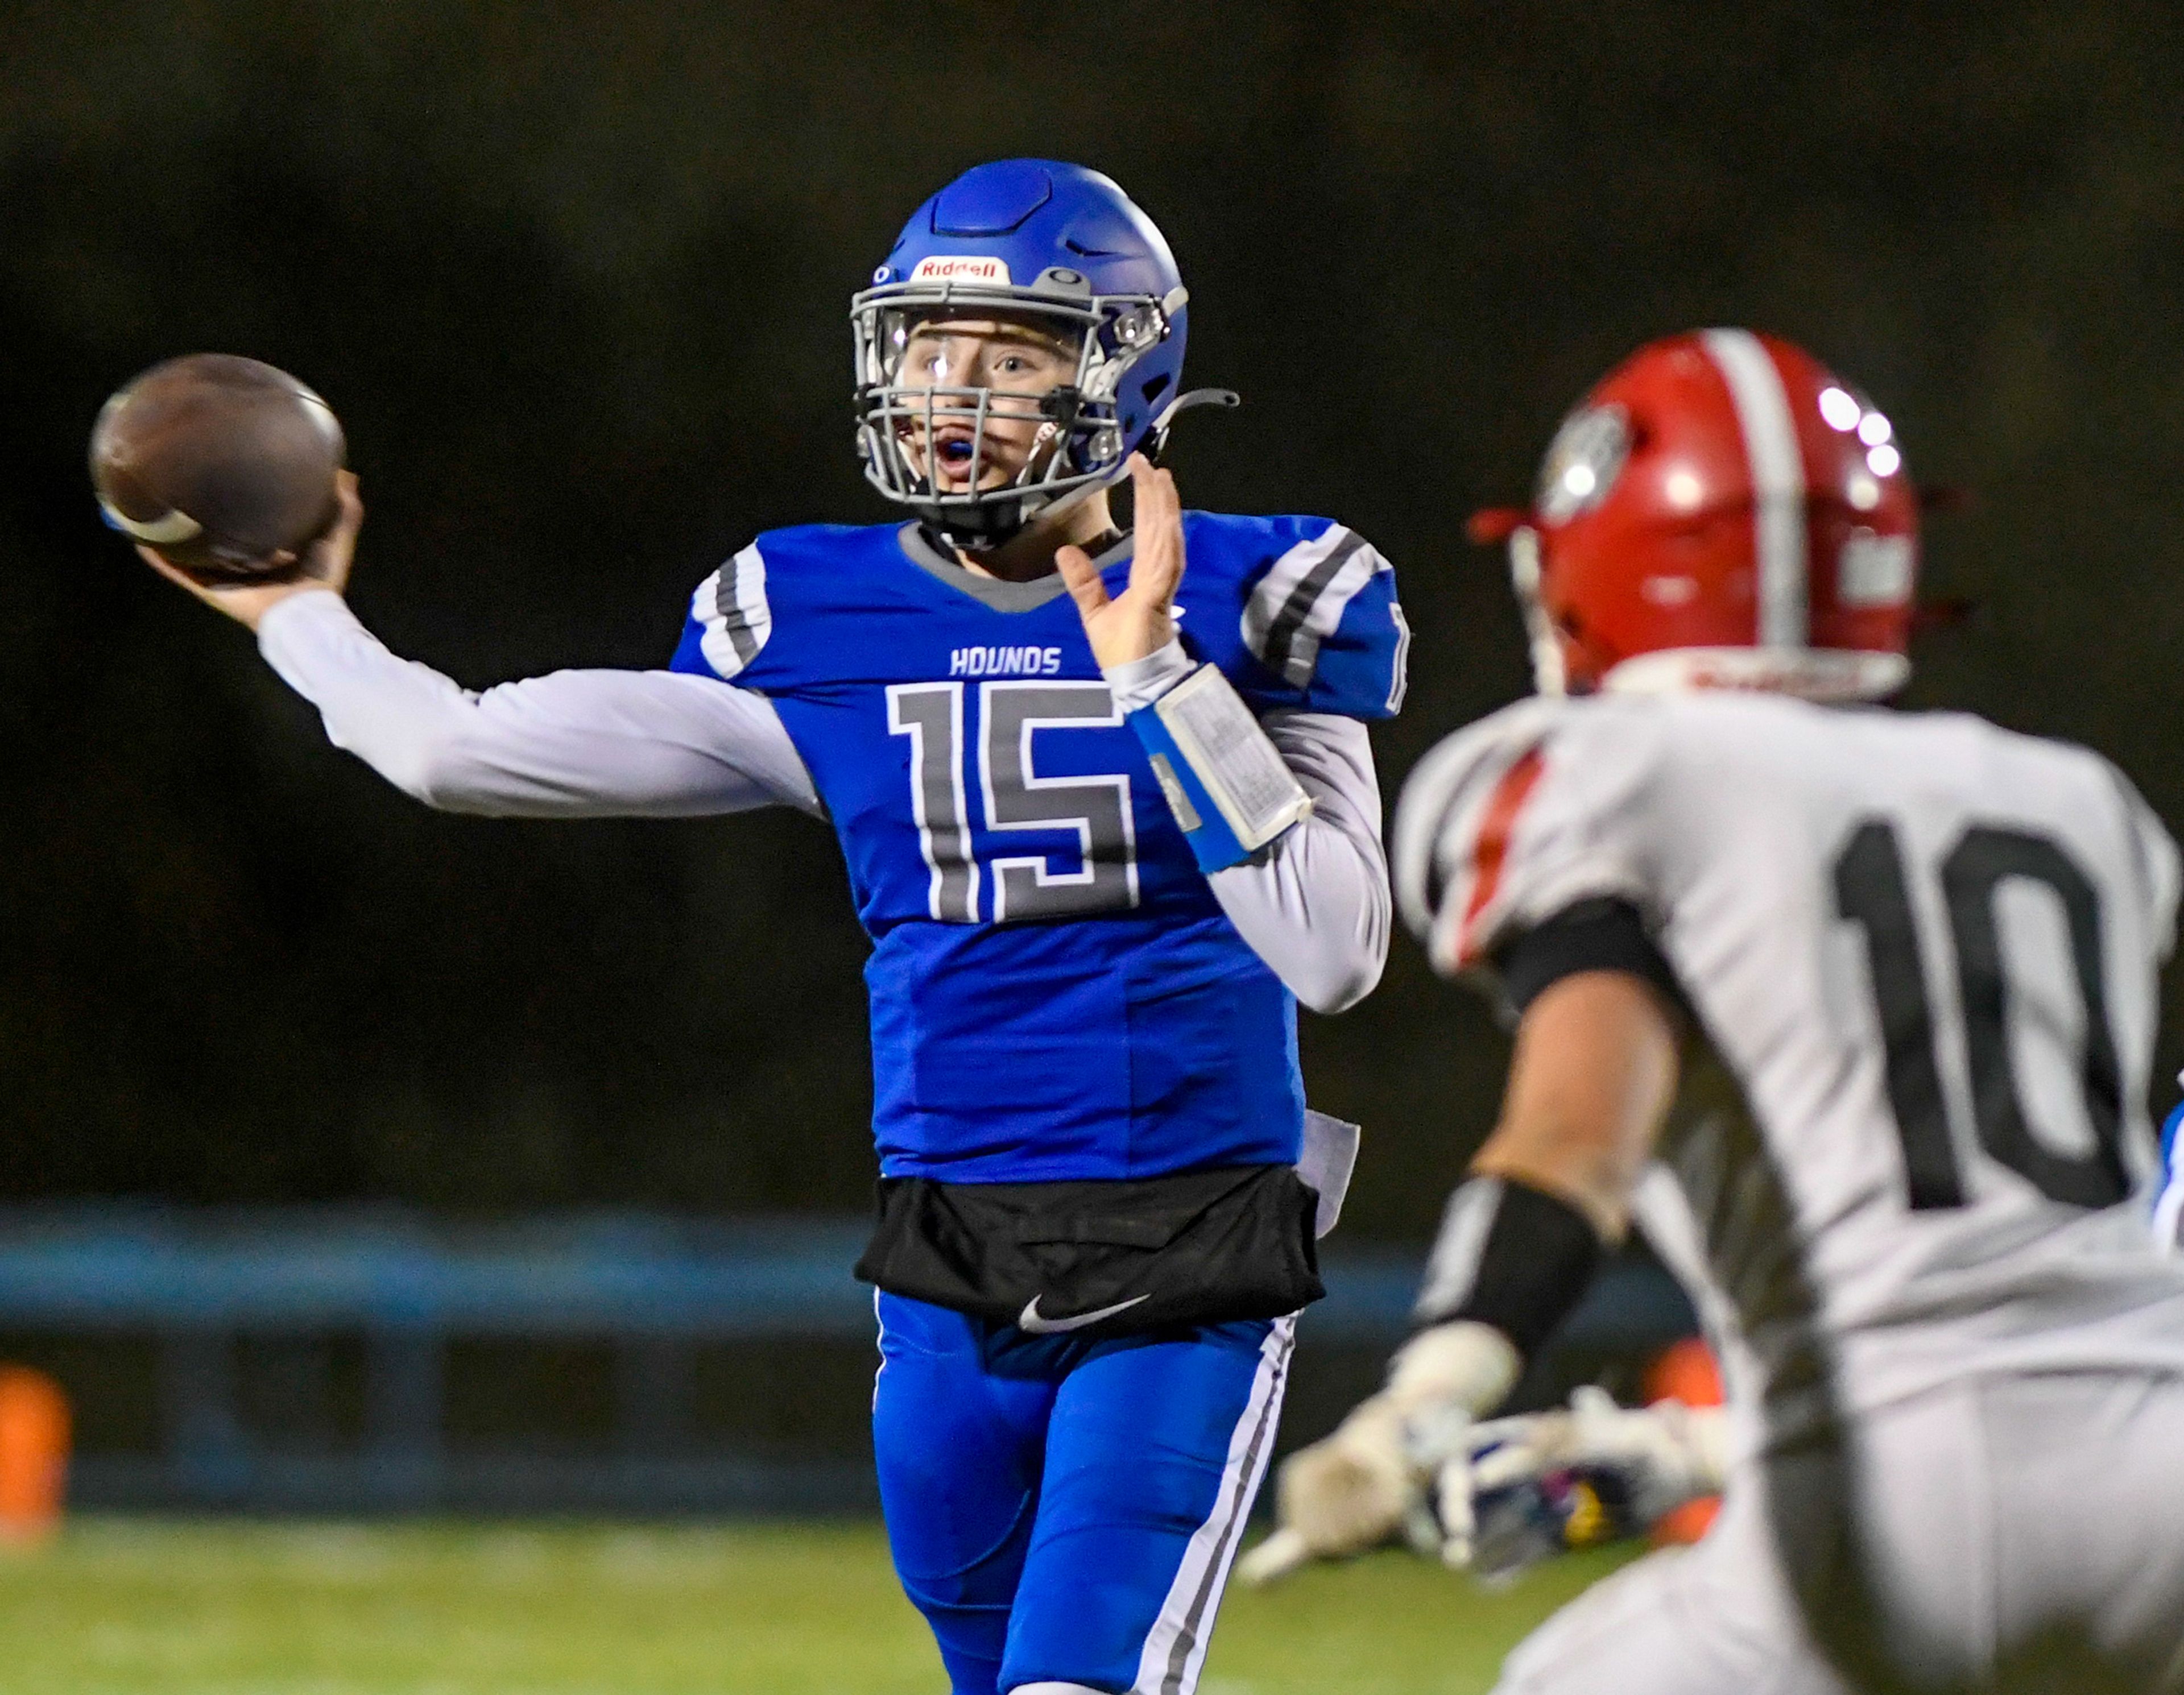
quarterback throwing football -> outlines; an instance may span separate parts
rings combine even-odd
[[[1355,1131],[1306,1114],[1295,1052],[1295,1002],[1336,1011],[1369,992],[1383,967],[1391,908],[1366,722],[1397,710],[1407,641],[1388,565],[1359,535],[1322,519],[1188,514],[1150,458],[1182,406],[1188,297],[1161,232],[1107,178],[1067,164],[1017,159],[974,169],[920,207],[850,312],[866,475],[908,521],[766,532],[699,585],[669,670],[563,672],[474,694],[382,647],[341,599],[359,512],[355,498],[305,586],[203,592],[256,629],[267,661],[322,712],[330,738],[430,805],[506,816],[692,815],[785,803],[832,821],[867,933],[881,1220],[859,1272],[877,1286],[883,1363],[873,1409],[879,1481],[895,1563],[960,1692],[1190,1691],[1279,1416],[1295,1310],[1318,1295],[1313,1238],[1340,1203]],[[1115,529],[1106,491],[1134,476],[1135,535]]]
[[[1540,692],[1450,739],[1408,781],[1395,834],[1398,891],[1436,966],[1490,982],[1520,1015],[1502,1119],[1454,1197],[1388,1387],[1284,1470],[1281,1530],[1251,1556],[1258,1575],[1364,1547],[1421,1520],[1462,1564],[1472,1530],[1471,1421],[1492,1410],[1634,1217],[1698,1294],[1726,1348],[1727,1453],[1686,1455],[1693,1473],[1728,1472],[1724,1514],[1696,1548],[1651,1557],[1573,1603],[1510,1658],[1502,1687],[1533,1695],[1987,1689],[2169,1690],[2184,1664],[2184,1272],[2151,1247],[2144,1199],[2155,1164],[2144,1101],[2178,889],[2171,840],[2118,770],[2086,750],[2008,733],[1974,717],[1864,709],[1903,682],[1914,575],[1915,504],[1887,419],[1796,347],[1724,329],[1656,343],[1609,376],[1563,425],[1530,510],[1507,522]]]

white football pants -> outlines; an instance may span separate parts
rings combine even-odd
[[[1695,1548],[1658,1552],[1606,1581],[1559,1612],[1509,1656],[1496,1695],[1936,1695],[1963,1690],[2031,1695],[2172,1695],[2184,1689],[2184,1381],[2121,1374],[1995,1379],[1936,1392],[1859,1421],[1844,1440],[1770,1459],[1736,1478],[1715,1528]]]

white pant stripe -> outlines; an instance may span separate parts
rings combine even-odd
[[[1245,1516],[1270,1457],[1295,1331],[1295,1318],[1292,1315],[1275,1320],[1261,1348],[1262,1357],[1246,1403],[1234,1427],[1214,1507],[1187,1544],[1179,1568],[1148,1636],[1132,1688],[1134,1695],[1193,1695],[1210,1636],[1209,1624],[1236,1551]]]

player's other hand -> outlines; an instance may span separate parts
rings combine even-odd
[[[344,470],[336,475],[339,511],[333,525],[308,549],[299,577],[279,583],[212,586],[200,583],[168,562],[153,548],[139,545],[137,553],[155,571],[207,604],[254,631],[270,607],[298,593],[325,589],[344,593],[353,567],[354,547],[365,513],[355,475]]]
[[[1687,1501],[1720,1492],[1724,1482],[1727,1425],[1719,1409],[1691,1408],[1670,1399],[1644,1409],[1622,1409],[1603,1390],[1588,1385],[1575,1390],[1568,1409],[1495,1420],[1474,1427],[1473,1457],[1445,1468],[1441,1484],[1444,1498],[1458,1482],[1453,1474],[1462,1468],[1465,1492],[1479,1496],[1541,1481],[1556,1472],[1596,1475],[1611,1481],[1623,1509],[1640,1527],[1647,1526]]]
[[[1056,564],[1078,607],[1095,660],[1104,670],[1146,658],[1167,647],[1175,636],[1173,598],[1185,565],[1180,501],[1172,473],[1154,467],[1142,454],[1133,454],[1128,462],[1134,496],[1134,553],[1128,585],[1122,595],[1111,598],[1089,556],[1080,547],[1065,546],[1056,553]]]
[[[1473,1549],[1473,1496],[1468,1475],[1477,1413],[1499,1405],[1516,1381],[1523,1363],[1513,1344],[1498,1329],[1459,1319],[1430,1326],[1413,1336],[1391,1360],[1388,1387],[1357,1406],[1331,1436],[1291,1457],[1282,1468],[1278,1491],[1278,1530],[1238,1566],[1245,1582],[1264,1583],[1315,1559],[1343,1557],[1365,1550],[1402,1531],[1416,1550],[1459,1568],[1469,1564]],[[1444,1484],[1429,1502],[1429,1489]]]
[[[1241,1559],[1236,1570],[1245,1582],[1255,1586],[1272,1581],[1315,1559],[1346,1558],[1367,1551],[1404,1531],[1424,1552],[1438,1548],[1440,1536],[1426,1502],[1425,1484],[1433,1471],[1418,1467],[1410,1453],[1404,1416],[1385,1391],[1358,1405],[1332,1434],[1290,1456],[1279,1471],[1276,1531]]]

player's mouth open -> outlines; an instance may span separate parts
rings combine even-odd
[[[958,484],[969,484],[979,456],[977,431],[967,425],[940,425],[933,431],[933,472],[936,479]]]

